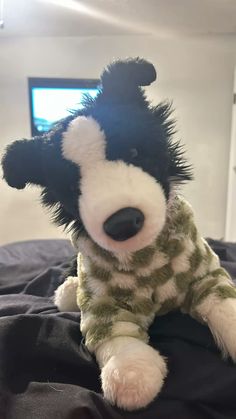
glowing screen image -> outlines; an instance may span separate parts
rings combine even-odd
[[[81,101],[84,94],[89,94],[93,97],[97,96],[98,90],[97,88],[67,88],[33,87],[31,89],[31,99],[32,107],[31,111],[32,115],[33,134],[36,135],[48,131],[54,123],[70,114],[70,110],[81,109],[82,105]]]

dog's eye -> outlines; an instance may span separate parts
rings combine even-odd
[[[138,156],[138,152],[136,148],[132,148],[131,150],[130,148],[130,152],[131,158],[136,158]]]

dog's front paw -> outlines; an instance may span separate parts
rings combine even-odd
[[[226,298],[216,305],[209,313],[207,318],[207,322],[215,339],[216,343],[221,350],[224,358],[230,355],[234,362],[236,362],[236,298]]]
[[[76,299],[76,294],[78,286],[78,278],[76,277],[68,277],[65,282],[56,289],[54,296],[54,302],[60,311],[79,311]]]
[[[128,351],[112,356],[102,369],[101,377],[104,396],[110,403],[115,404],[119,407],[128,410],[134,410],[144,407],[152,401],[159,392],[163,384],[167,372],[167,368],[164,360],[157,351],[147,345],[143,344],[142,350],[132,353]]]

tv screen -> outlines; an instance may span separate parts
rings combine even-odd
[[[33,136],[41,134],[50,130],[57,121],[69,115],[71,110],[80,109],[82,108],[82,99],[84,94],[89,94],[93,97],[97,96],[99,80],[58,79],[38,78],[28,78],[29,90],[30,107],[31,123],[31,131]]]

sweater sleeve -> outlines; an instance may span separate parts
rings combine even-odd
[[[230,276],[225,269],[220,266],[220,262],[218,257],[210,247],[204,238],[200,234],[196,226],[193,213],[191,206],[184,201],[182,201],[182,205],[188,215],[188,222],[185,226],[185,230],[186,236],[189,241],[189,246],[191,250],[188,254],[188,271],[176,275],[176,282],[183,288],[186,283],[185,296],[181,309],[199,320],[204,320],[213,305],[219,303],[222,299],[231,298],[236,298],[236,288]]]
[[[97,264],[87,259],[86,262],[86,272],[80,269],[79,275],[79,286],[77,292],[77,303],[81,311],[81,330],[84,337],[86,345],[92,353],[104,342],[114,337],[121,336],[127,336],[134,337],[146,342],[148,341],[147,329],[154,317],[154,308],[152,300],[148,294],[147,289],[143,295],[135,286],[135,278],[130,274],[123,272],[116,272],[103,268]],[[150,288],[150,295],[152,291]]]

